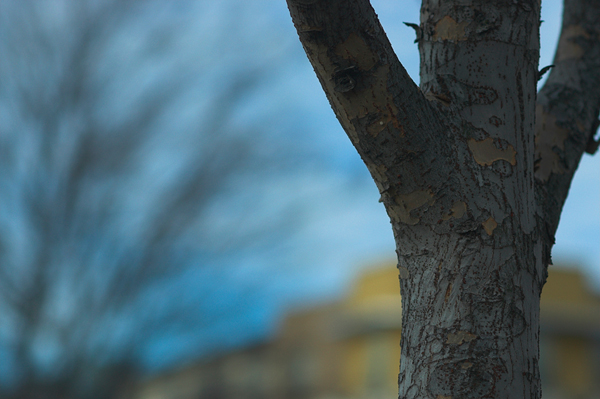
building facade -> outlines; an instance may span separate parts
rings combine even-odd
[[[400,353],[401,321],[402,316],[397,269],[390,265],[367,272],[360,277],[346,296],[337,302],[292,312],[286,317],[277,335],[271,341],[226,354],[152,379],[141,385],[134,396],[140,399],[230,399],[362,399],[397,398],[397,380]],[[600,395],[600,299],[589,292],[581,275],[573,270],[552,268],[542,295],[540,336],[541,354],[540,366],[543,384],[543,394],[546,399],[597,399]]]

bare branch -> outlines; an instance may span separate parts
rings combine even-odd
[[[562,29],[551,72],[546,83],[538,94],[536,114],[535,155],[535,175],[540,221],[550,242],[554,242],[554,237],[571,182],[583,154],[594,140],[600,107],[600,63],[600,3],[596,1],[578,0],[565,0]]]
[[[389,168],[395,162],[387,162],[380,158],[386,149],[393,148],[399,153],[410,155],[412,163],[418,163],[421,171],[448,148],[446,132],[438,113],[424,96],[398,60],[380,23],[368,0],[301,1],[287,0],[288,6],[302,44],[338,119],[366,164],[382,193],[398,183],[400,173],[405,178],[402,184],[411,193],[424,183],[431,184],[433,179],[423,179],[420,172],[411,175],[419,175],[419,181],[409,182],[407,169],[413,169],[400,161],[398,168]],[[404,157],[396,154],[399,159]]]

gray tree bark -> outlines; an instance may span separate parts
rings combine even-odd
[[[541,398],[539,370],[539,300],[561,211],[572,177],[584,151],[595,152],[594,138],[600,105],[600,1],[566,0],[564,22],[554,67],[544,87],[537,96],[539,45],[540,2],[536,0],[492,1],[482,0],[423,0],[420,25],[415,27],[421,59],[420,88],[412,81],[396,56],[368,0],[286,0],[304,48],[337,117],[365,163],[377,185],[391,221],[396,241],[403,310],[399,398]]]

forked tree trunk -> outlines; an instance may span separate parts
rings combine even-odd
[[[540,4],[536,0],[423,1],[420,25],[415,27],[421,57],[420,88],[415,85],[398,60],[368,0],[287,0],[300,39],[335,113],[374,178],[391,221],[396,241],[403,310],[399,398],[540,398],[539,362],[539,301],[559,216],[574,172],[585,148],[591,151],[600,101],[599,1],[568,1],[565,7],[565,21],[554,69],[536,104],[536,86],[538,79]],[[596,93],[587,93],[587,87],[595,87]]]

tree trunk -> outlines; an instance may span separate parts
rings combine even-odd
[[[600,103],[599,94],[588,94],[583,89],[599,85],[600,58],[599,33],[595,25],[600,12],[598,1],[585,9],[583,0],[566,3],[565,22],[555,68],[540,102],[536,105],[536,87],[538,76],[540,5],[538,1],[453,1],[423,0],[420,26],[415,26],[421,57],[420,88],[414,84],[396,57],[368,0],[287,0],[291,15],[306,53],[339,120],[370,171],[391,221],[396,241],[403,310],[399,398],[540,398],[539,363],[539,301],[560,212],[574,171],[584,150],[591,146]]]

